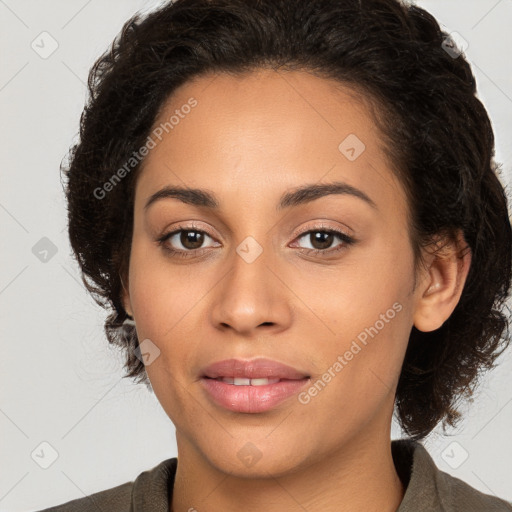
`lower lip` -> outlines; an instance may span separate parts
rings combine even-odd
[[[283,380],[276,383],[259,386],[244,385],[240,386],[226,383],[219,380],[208,378],[202,378],[201,381],[204,388],[215,403],[231,411],[247,413],[258,413],[267,411],[275,407],[288,398],[299,393],[302,388],[309,382],[309,378],[305,378],[300,380]]]

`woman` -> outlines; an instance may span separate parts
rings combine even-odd
[[[431,511],[512,510],[512,504],[479,491],[439,470],[420,442],[439,423],[454,426],[459,416],[455,402],[471,395],[478,373],[491,365],[506,346],[504,304],[511,282],[511,231],[506,198],[494,161],[494,138],[487,113],[475,94],[475,81],[469,65],[432,16],[420,8],[390,0],[176,0],[145,16],[129,20],[109,51],[98,60],[89,75],[90,98],[81,121],[80,142],[72,149],[66,175],[70,241],[90,291],[101,305],[113,309],[105,324],[108,340],[125,348],[127,374],[152,388],[176,429],[178,455],[141,474],[132,482],[48,510],[170,510],[174,511],[277,510]],[[390,426],[394,410],[408,438],[390,442]]]

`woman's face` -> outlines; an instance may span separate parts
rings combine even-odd
[[[388,441],[395,391],[413,320],[418,293],[413,289],[413,252],[408,233],[408,211],[404,192],[382,150],[381,137],[367,109],[347,90],[304,72],[259,72],[240,78],[226,75],[204,76],[180,87],[156,120],[152,137],[157,146],[150,150],[136,185],[134,220],[126,308],[134,316],[148,374],[155,394],[176,427],[179,456],[194,457],[232,475],[277,475],[321,460],[338,450],[356,451],[362,443]],[[293,375],[271,365],[242,364],[262,357],[295,369]],[[206,367],[233,358],[243,363],[228,363],[215,374]],[[220,382],[212,377],[235,377],[271,380]],[[299,188],[324,187],[300,193]]]

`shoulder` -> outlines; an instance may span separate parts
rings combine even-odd
[[[177,462],[176,457],[162,461],[154,467],[139,474],[135,480],[92,494],[83,498],[75,499],[71,501],[38,511],[36,512],[86,512],[102,510],[113,512],[128,512],[133,509],[133,505],[137,505],[141,510],[145,504],[151,510],[151,505],[159,506],[168,504],[168,498],[172,490]]]
[[[432,458],[423,445],[418,442],[403,439],[392,442],[393,456],[397,470],[406,487],[404,498],[397,512],[405,512],[421,510],[436,512],[470,512],[477,511],[512,512],[512,503],[491,495],[480,492],[465,482],[437,468]]]
[[[71,501],[39,511],[37,512],[83,512],[95,510],[124,511],[129,511],[131,500],[131,495],[133,486],[133,482],[128,482],[110,489],[98,492],[83,498],[75,499]]]

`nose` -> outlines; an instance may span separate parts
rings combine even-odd
[[[234,250],[228,264],[228,269],[219,283],[212,291],[212,297],[213,305],[210,310],[211,320],[215,328],[225,331],[232,330],[241,335],[251,337],[263,332],[267,334],[271,332],[275,334],[288,328],[292,320],[292,294],[280,278],[276,268],[270,267],[265,251],[251,263],[247,261]]]

